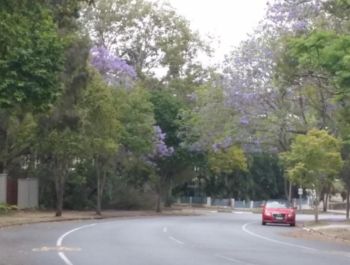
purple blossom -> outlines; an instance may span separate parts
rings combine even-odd
[[[292,1],[280,0],[275,0],[272,4],[268,4],[267,19],[278,28],[287,30],[298,31],[305,31],[309,29],[311,25],[311,21],[310,19],[318,17],[321,13],[322,9],[322,0],[296,0]]]
[[[174,152],[174,148],[172,147],[168,147],[165,142],[166,134],[162,132],[161,128],[158,126],[154,126],[155,135],[154,140],[154,146],[153,157],[155,157],[162,158],[171,156]]]
[[[212,145],[212,148],[214,152],[219,152],[221,150],[220,145],[221,144],[216,143]]]
[[[136,78],[136,73],[133,67],[127,64],[125,61],[111,53],[110,51],[105,48],[100,46],[101,47],[95,47],[90,50],[91,56],[91,63],[105,78],[109,83],[120,83],[121,80],[125,78],[129,78],[133,79]]]
[[[230,137],[227,137],[221,141],[217,143],[214,143],[212,146],[212,148],[214,152],[218,152],[218,151],[227,149],[232,146],[233,142],[233,141],[232,137],[228,136]]]
[[[240,124],[246,126],[244,125],[249,125],[249,120],[247,116],[242,116],[240,119]]]
[[[202,152],[203,150],[203,148],[200,143],[196,142],[188,146],[188,150],[191,152]]]

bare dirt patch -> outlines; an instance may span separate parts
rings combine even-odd
[[[333,242],[345,244],[349,244],[350,246],[350,225],[349,227],[343,228],[325,228],[317,230],[311,229],[307,230],[303,229],[299,229],[286,233],[283,234],[283,235],[296,238],[300,238],[310,240],[317,240],[329,242]]]

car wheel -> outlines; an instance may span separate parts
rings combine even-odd
[[[295,223],[291,223],[290,226],[294,227],[295,225]]]
[[[266,222],[262,221],[262,225],[266,225]]]

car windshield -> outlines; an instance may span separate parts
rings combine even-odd
[[[287,201],[269,201],[266,203],[266,207],[269,208],[290,208],[291,206],[289,202]]]

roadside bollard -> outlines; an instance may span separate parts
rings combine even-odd
[[[211,197],[207,197],[207,206],[210,207],[212,203],[211,201]]]

